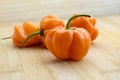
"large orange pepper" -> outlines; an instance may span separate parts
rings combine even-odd
[[[53,29],[48,32],[45,38],[45,44],[46,46],[56,58],[64,60],[68,59],[73,60],[79,60],[83,58],[87,53],[91,43],[90,36],[89,34],[85,29],[81,28],[73,28],[69,29]]]
[[[89,33],[91,37],[92,42],[94,40],[95,40],[98,35],[98,30],[95,28],[96,20],[94,17],[88,16],[81,16],[79,17],[78,17],[74,19],[70,22],[70,26],[72,27],[76,26],[74,27],[78,27],[86,29]]]
[[[68,59],[75,60],[79,60],[81,59],[86,55],[91,44],[91,39],[89,33],[83,28],[75,28],[77,27],[70,28],[70,21],[75,18],[83,15],[78,15],[80,16],[73,16],[68,22],[66,26],[66,29],[65,27],[61,28],[57,28],[49,29],[42,31],[41,30],[38,32],[37,33],[41,35],[41,33],[44,37],[45,35],[45,44],[46,46],[56,58],[64,60]],[[31,36],[35,36],[32,34],[25,40],[28,40]],[[21,45],[22,48],[25,42]]]
[[[25,22],[23,25],[23,26],[16,25],[14,28],[14,32],[12,36],[12,39],[15,46],[20,46],[22,43],[28,36],[34,32],[41,30],[40,29],[40,27],[36,25],[29,22]],[[28,46],[36,44],[41,42],[41,40],[40,35],[36,35],[30,39],[26,42],[24,46]]]

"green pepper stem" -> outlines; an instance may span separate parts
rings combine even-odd
[[[43,35],[43,30],[41,29],[40,31],[36,32],[35,32],[31,34],[24,40],[20,46],[21,49],[28,40],[29,39],[35,35],[40,34],[42,37]]]
[[[13,37],[5,37],[3,38],[2,39],[2,40],[9,39]]]
[[[70,29],[70,21],[78,17],[87,16],[85,17],[90,17],[92,16],[88,15],[82,14],[84,15],[76,15],[71,17],[68,21],[66,25],[66,29]]]

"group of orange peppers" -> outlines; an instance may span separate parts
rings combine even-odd
[[[12,35],[12,39],[15,46],[24,47],[30,46],[36,44],[40,44],[40,43],[44,44],[49,51],[57,58],[63,60],[81,60],[87,53],[90,47],[91,43],[91,41],[95,40],[98,35],[98,30],[95,28],[96,20],[95,18],[90,16],[91,15],[75,15],[71,17],[68,21],[66,25],[65,25],[64,21],[57,17],[58,16],[52,15],[48,15],[44,17],[43,17],[40,22],[40,25],[36,25],[31,23],[32,22],[25,22],[22,26],[16,25],[14,28],[14,34]]]

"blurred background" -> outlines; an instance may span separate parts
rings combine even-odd
[[[113,15],[120,14],[120,0],[0,0],[0,23],[2,22],[25,21],[27,20],[32,21],[37,21],[41,19],[44,16],[48,14],[55,14],[59,16],[60,18],[65,19],[69,17],[74,14],[89,14],[95,16]]]

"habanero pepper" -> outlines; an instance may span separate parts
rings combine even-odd
[[[49,29],[42,31],[44,30],[41,30],[33,34],[32,34],[28,37],[27,38],[21,45],[21,47],[23,47],[26,41],[33,36],[37,34],[41,34],[39,35],[44,34],[41,36],[45,36],[44,38],[46,47],[47,47],[54,56],[59,59],[64,60],[70,59],[71,60],[81,60],[87,53],[91,44],[91,39],[89,33],[83,28],[76,28],[76,26],[75,26],[71,28],[70,27],[70,21],[75,18],[80,16],[84,16],[82,15],[76,15],[78,16],[74,16],[69,19],[67,24],[66,27],[58,28]],[[88,15],[83,15],[86,16],[90,16]]]
[[[96,21],[97,20],[93,17],[89,16],[82,16],[78,17],[74,19],[70,22],[70,27],[72,27],[76,26],[77,27],[86,29],[89,33],[91,37],[91,39],[92,41],[96,39],[98,35],[99,32],[98,31],[95,27]]]
[[[59,18],[55,15],[46,15],[48,16],[43,17],[41,21],[40,22],[40,28],[44,30],[49,29],[55,28],[58,27],[64,27],[64,22]]]
[[[21,44],[28,36],[29,35],[32,33],[40,30],[40,27],[37,25],[31,23],[27,21],[27,22],[24,23],[23,26],[16,25],[14,28],[14,32],[12,36],[12,39],[15,46],[20,46]],[[36,35],[30,39],[25,43],[24,47],[30,46],[41,42],[41,39],[40,35]]]

